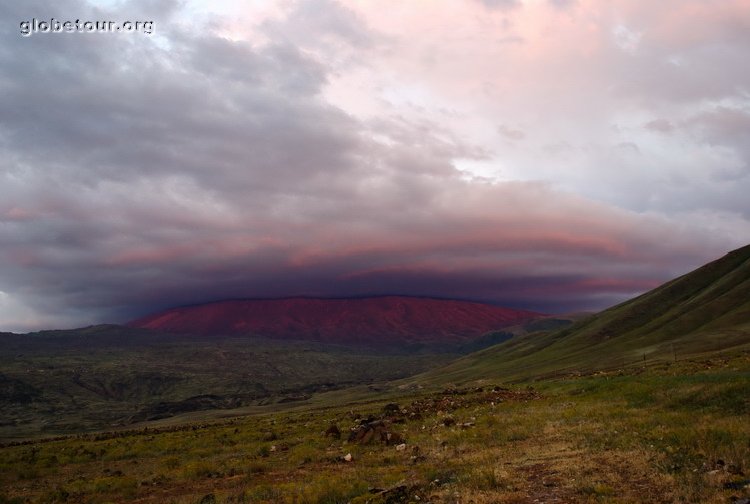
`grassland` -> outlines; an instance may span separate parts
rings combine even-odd
[[[461,390],[400,390],[399,413],[391,406],[384,415],[385,399],[355,402],[342,406],[326,406],[137,431],[93,434],[2,448],[0,460],[0,502],[48,502],[238,503],[242,502],[293,503],[433,502],[437,503],[584,502],[724,502],[749,496],[750,458],[750,402],[750,353],[701,359],[518,384],[493,393],[496,383],[476,382]],[[404,449],[374,441],[366,445],[347,441],[347,432],[368,416],[385,419],[389,430],[404,437]],[[340,440],[323,434],[333,423],[344,433]]]
[[[60,384],[54,391],[60,398],[70,394],[70,415],[82,403],[88,412],[123,403],[123,409],[155,398],[203,393],[175,403],[159,402],[146,428],[121,423],[113,431],[4,445],[0,450],[0,504],[11,502],[271,503],[376,504],[403,502],[463,503],[606,502],[750,502],[750,247],[745,247],[644,295],[556,331],[489,335],[489,342],[502,342],[439,367],[440,355],[357,352],[345,349],[283,346],[269,350],[240,341],[145,344],[119,334],[81,336],[68,352],[58,353],[66,365],[48,364],[27,338],[5,340],[16,355],[6,361],[16,375],[0,375],[0,394],[13,415],[47,418],[56,414],[54,403],[47,411],[42,384]],[[110,378],[130,374],[143,380],[130,387]],[[395,378],[421,372],[389,383],[363,385],[370,377]],[[24,426],[22,417],[9,427],[18,433]],[[79,388],[93,395],[81,403]],[[265,368],[277,370],[258,382]],[[224,395],[207,396],[205,390],[223,391]],[[361,385],[346,388],[348,376]],[[143,372],[160,374],[152,383]],[[72,381],[77,395],[66,393]]]
[[[430,382],[436,383],[459,382],[482,378],[524,379],[643,365],[654,365],[667,360],[679,360],[730,350],[737,352],[750,351],[750,245],[732,252],[719,259],[633,299],[578,321],[560,330],[522,335],[465,357],[416,379],[419,383]]]
[[[304,342],[277,341],[255,338],[221,338],[174,336],[114,326],[100,326],[73,331],[56,331],[27,335],[7,335],[0,337],[0,441],[106,429],[208,410],[220,411],[241,407],[291,405],[319,392],[401,378],[448,362],[457,356],[451,353],[432,354],[395,352],[384,349],[355,348]]]

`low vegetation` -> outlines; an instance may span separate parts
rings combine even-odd
[[[393,399],[234,418],[218,422],[201,422],[151,429],[82,435],[53,441],[4,446],[0,459],[0,502],[84,502],[99,503],[125,501],[164,503],[340,503],[433,502],[437,503],[570,502],[728,502],[750,496],[750,431],[747,420],[750,415],[750,354],[745,353],[670,363],[509,385],[479,381],[441,390],[403,389],[396,403]]]
[[[489,333],[486,342],[498,344],[438,367],[452,358],[447,354],[357,352],[341,348],[241,340],[151,342],[152,333],[122,335],[118,327],[67,339],[67,351],[55,349],[56,336],[6,338],[0,377],[1,429],[15,433],[98,428],[109,432],[9,443],[0,449],[0,503],[122,502],[196,504],[237,503],[321,504],[607,502],[750,503],[750,247],[745,247],[644,295],[563,328],[565,321],[544,320],[536,332]],[[101,429],[112,418],[148,421],[147,426],[125,422]],[[398,381],[368,383],[402,377]]]
[[[484,378],[493,378],[522,380],[531,377],[552,377],[573,373],[656,364],[666,360],[677,361],[721,351],[744,352],[750,350],[750,246],[746,246],[642,295],[591,316],[583,318],[562,329],[521,335],[494,346],[467,356],[418,378],[419,382],[445,383]]]
[[[254,407],[284,405],[288,407],[304,401],[315,393],[400,378],[444,364],[455,358],[455,353],[434,354],[397,352],[386,349],[367,349],[306,342],[275,341],[266,339],[175,336],[117,326],[98,326],[79,330],[46,332],[26,335],[0,335],[0,441],[5,440],[108,429],[198,412]]]

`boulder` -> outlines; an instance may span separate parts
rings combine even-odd
[[[396,445],[404,442],[404,437],[397,433],[389,431],[385,422],[378,420],[362,424],[352,429],[348,438],[348,442],[354,442],[360,444],[368,444],[372,442],[380,442],[387,445]]]
[[[340,439],[341,437],[341,433],[339,429],[335,424],[331,424],[325,432],[323,437],[330,437],[334,439]]]
[[[399,413],[401,409],[399,405],[395,403],[387,403],[383,408],[383,413],[387,415],[391,415]]]

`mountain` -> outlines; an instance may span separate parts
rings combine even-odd
[[[523,334],[526,323],[533,326],[566,323],[555,319],[538,319],[538,314],[475,303],[401,297],[358,299],[301,299],[230,301],[166,311],[126,326],[104,325],[78,329],[20,334],[0,334],[0,439],[85,431],[185,415],[200,415],[207,411],[241,408],[282,408],[296,405],[321,392],[362,385],[368,395],[377,393],[379,383],[407,377],[450,362],[459,355]]]
[[[350,299],[294,298],[259,300],[232,300],[172,309],[128,323],[130,327],[145,328],[171,333],[210,335],[254,335],[275,339],[311,340],[331,343],[384,344],[400,344],[434,342],[462,342],[477,338],[490,331],[523,323],[543,316],[530,311],[509,309],[475,302],[396,296]]]
[[[440,382],[460,382],[483,378],[500,378],[520,379],[565,373],[676,361],[684,357],[729,350],[750,351],[750,246],[746,246],[642,295],[592,316],[583,319],[557,332],[540,332],[523,335],[467,356],[444,367],[427,373],[418,380]]]

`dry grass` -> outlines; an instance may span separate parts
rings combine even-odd
[[[600,375],[537,383],[538,396],[529,395],[525,385],[502,401],[491,401],[485,393],[433,395],[435,407],[423,410],[422,418],[394,424],[389,428],[407,438],[407,450],[379,444],[359,445],[345,441],[346,430],[355,423],[352,413],[380,415],[384,403],[378,403],[238,418],[211,425],[189,425],[171,432],[134,432],[96,439],[92,436],[3,448],[0,454],[0,502],[29,502],[252,503],[340,503],[431,502],[435,503],[632,502],[729,502],[730,497],[747,497],[750,491],[740,487],[750,472],[750,435],[747,398],[736,390],[750,390],[750,360],[746,355],[725,361],[722,366],[684,363],[680,369],[655,370],[635,375]],[[341,441],[323,437],[323,431],[334,421],[345,433]],[[406,406],[425,396],[402,397],[400,404]],[[349,452],[352,462],[341,460]],[[392,490],[378,494],[371,489]]]

